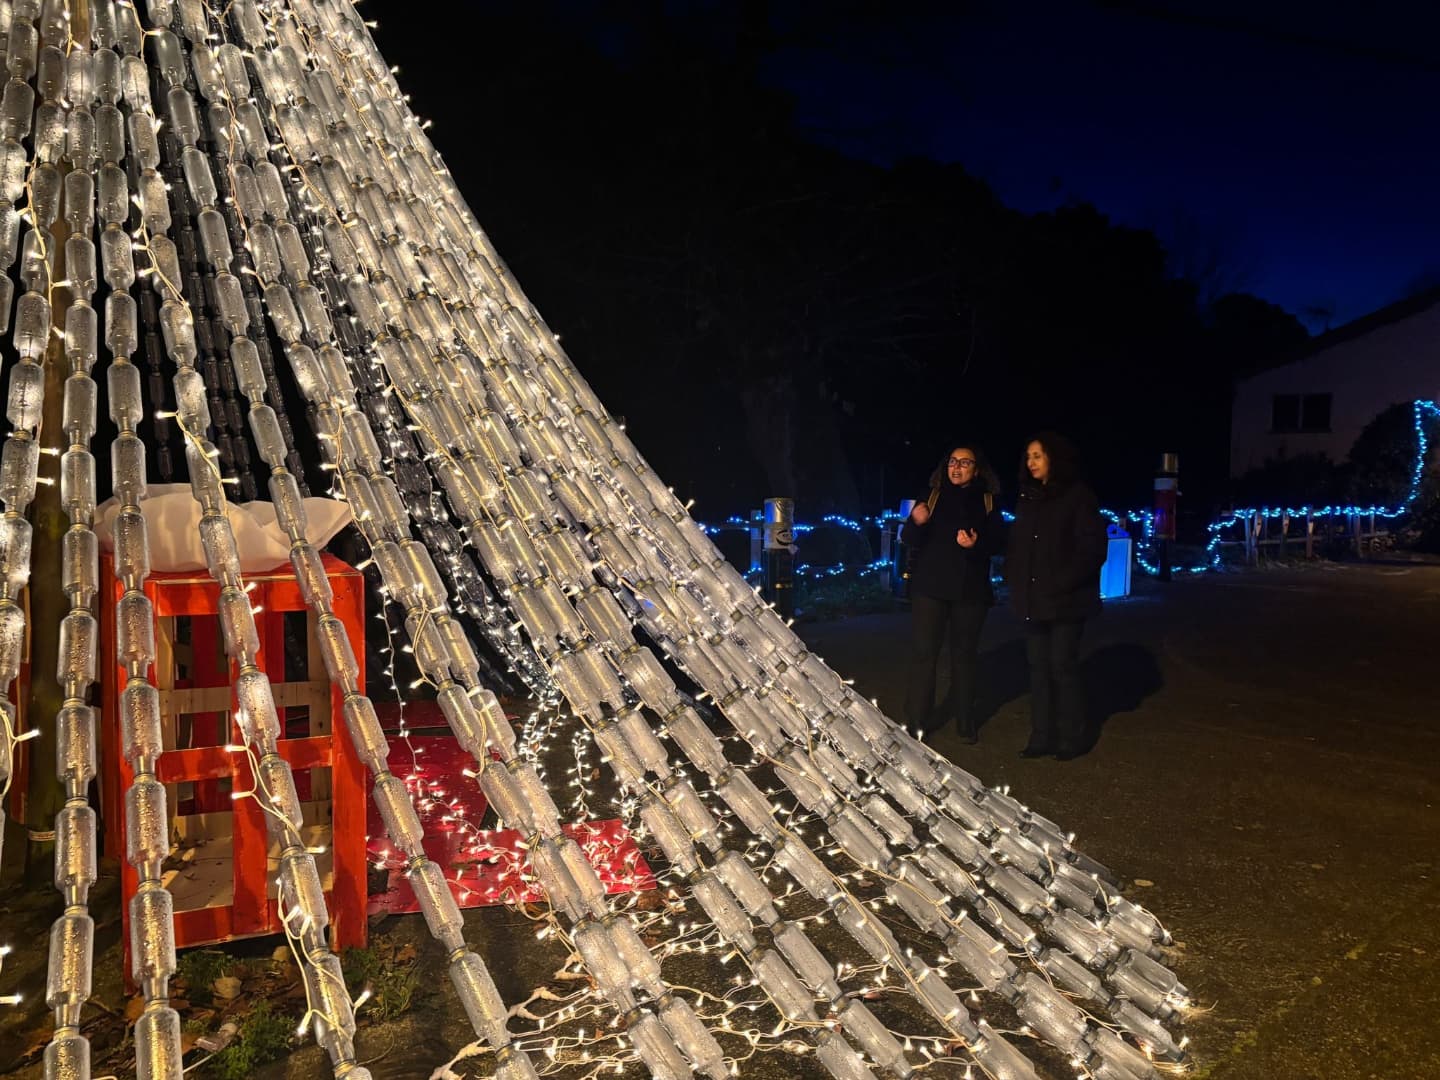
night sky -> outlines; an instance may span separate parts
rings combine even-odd
[[[1305,317],[1308,309],[1333,304],[1337,324],[1399,298],[1417,282],[1440,283],[1440,204],[1435,197],[1440,151],[1428,132],[1434,104],[1440,100],[1440,17],[1372,12],[1324,15],[1326,5],[1195,3],[984,5],[967,14],[893,25],[891,36],[847,41],[827,54],[802,49],[776,58],[775,76],[796,93],[806,120],[862,154],[883,157],[915,153],[959,162],[991,183],[1006,203],[1024,210],[1048,209],[1066,200],[1088,201],[1124,223],[1151,227],[1193,261],[1218,253],[1232,282]],[[897,66],[885,61],[907,50],[925,63]],[[888,116],[898,121],[891,136],[876,126]]]
[[[1193,2],[1162,4],[997,4],[913,6],[907,15],[864,5],[771,4],[769,21],[774,37],[765,76],[794,97],[797,119],[816,139],[875,162],[920,155],[959,163],[991,184],[1005,203],[1028,212],[1088,201],[1119,222],[1152,228],[1165,240],[1178,269],[1200,277],[1215,293],[1243,289],[1279,304],[1317,330],[1344,322],[1440,280],[1440,145],[1435,136],[1434,105],[1440,101],[1440,14],[1419,14],[1415,4],[1329,15],[1308,5]],[[414,20],[415,3],[367,0],[360,9],[381,24],[376,38],[388,59],[412,70],[400,78],[423,116],[430,96],[444,92],[415,28],[434,29],[434,20]],[[712,49],[738,26],[738,4],[661,4],[678,49]],[[630,13],[648,8],[570,3],[551,5],[560,16],[584,24],[598,45],[624,63]],[[444,4],[455,39],[484,55],[486,17],[506,4]],[[457,158],[464,132],[440,129],[433,136],[464,182]],[[483,223],[484,192],[466,191]]]

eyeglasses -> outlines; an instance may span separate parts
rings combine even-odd
[[[960,468],[974,468],[977,463],[974,459],[962,458],[950,458],[947,463],[948,466]]]

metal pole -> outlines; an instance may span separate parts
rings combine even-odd
[[[881,565],[880,572],[880,579],[882,588],[889,590],[891,586],[893,569],[892,556],[892,534],[893,524],[888,521],[883,521],[880,526],[880,542],[879,561]]]
[[[908,546],[899,541],[899,537],[914,508],[916,500],[906,499],[901,502],[899,510],[900,520],[896,525],[897,542],[895,546],[896,558],[896,573],[894,579],[894,594],[902,600],[908,600],[908,591],[910,550]]]
[[[775,497],[766,499],[764,507],[765,537],[764,563],[766,596],[781,616],[788,619],[794,616],[794,559],[792,550],[794,518],[794,500],[787,498]]]

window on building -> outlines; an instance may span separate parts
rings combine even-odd
[[[1326,432],[1331,431],[1331,417],[1332,395],[1328,393],[1303,395],[1301,405],[1301,431]]]
[[[1317,394],[1277,394],[1272,397],[1272,431],[1276,433],[1314,433],[1329,432],[1331,428],[1332,393]]]
[[[1276,394],[1272,400],[1272,432],[1292,432],[1300,430],[1301,395],[1292,394]]]

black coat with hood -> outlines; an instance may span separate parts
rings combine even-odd
[[[1079,477],[1072,461],[1051,452],[1051,478],[1042,485],[1027,476],[1022,482],[1015,520],[1011,525],[1005,564],[1005,576],[1013,609],[1026,622],[1086,619],[1100,613],[1099,578],[1108,548],[1107,531],[1093,491]]]
[[[990,605],[995,601],[990,578],[990,558],[1000,550],[1000,522],[993,496],[985,479],[978,477],[965,485],[953,484],[941,474],[935,503],[925,525],[907,520],[899,539],[913,551],[909,588],[910,593],[967,605]],[[977,543],[969,548],[962,547],[955,538],[961,529],[977,532]]]

